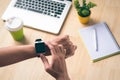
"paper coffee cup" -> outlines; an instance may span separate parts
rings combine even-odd
[[[14,17],[12,18],[11,18],[7,20],[5,25],[7,29],[11,34],[14,39],[15,40],[19,41],[23,39],[24,36],[23,31],[23,22],[20,18]]]

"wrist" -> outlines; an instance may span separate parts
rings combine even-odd
[[[30,55],[28,56],[35,57],[36,57],[36,54],[34,45],[27,45],[23,46],[21,50],[24,52],[22,53],[26,53]]]
[[[56,80],[70,80],[69,76],[68,75],[64,75],[64,74],[56,78]]]

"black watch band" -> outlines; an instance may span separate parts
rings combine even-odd
[[[43,39],[36,39],[35,42],[35,46],[36,54],[39,55],[40,53],[45,54],[46,50],[45,43],[41,40]]]

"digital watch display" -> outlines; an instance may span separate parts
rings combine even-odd
[[[41,40],[43,39],[36,39],[35,42],[35,46],[36,54],[45,54],[46,50],[45,43]]]

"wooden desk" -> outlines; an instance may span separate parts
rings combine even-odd
[[[80,23],[79,22],[76,13],[75,9],[72,5],[72,7],[70,11],[61,31],[60,35],[64,35],[66,34],[70,35],[70,39],[74,42],[73,43],[77,45],[77,50],[74,56],[73,56],[70,58],[66,59],[68,72],[71,79],[72,80],[120,80],[120,55],[117,55],[100,61],[95,63],[92,63],[85,47],[83,44],[78,32],[79,28],[80,28],[97,23],[102,21],[106,21],[106,22],[109,26],[119,45],[120,45],[120,4],[120,0],[90,0],[97,4],[97,7],[93,8],[92,11],[91,20],[88,25],[84,25]],[[26,60],[18,63],[3,67],[0,68],[0,80],[54,80],[53,76],[52,78],[48,73],[47,74],[44,70],[43,64],[39,58],[33,58]],[[25,39],[21,42],[14,41],[9,32],[5,29],[4,24],[4,23],[1,18],[0,20],[0,47],[10,46],[17,45],[33,44],[35,39],[37,38],[41,38],[44,40],[48,40],[57,36],[59,35],[55,35],[51,34],[45,32],[32,29],[24,27],[24,31]],[[8,5],[11,0],[0,0],[0,18]],[[48,57],[49,59],[51,58],[49,57]]]

